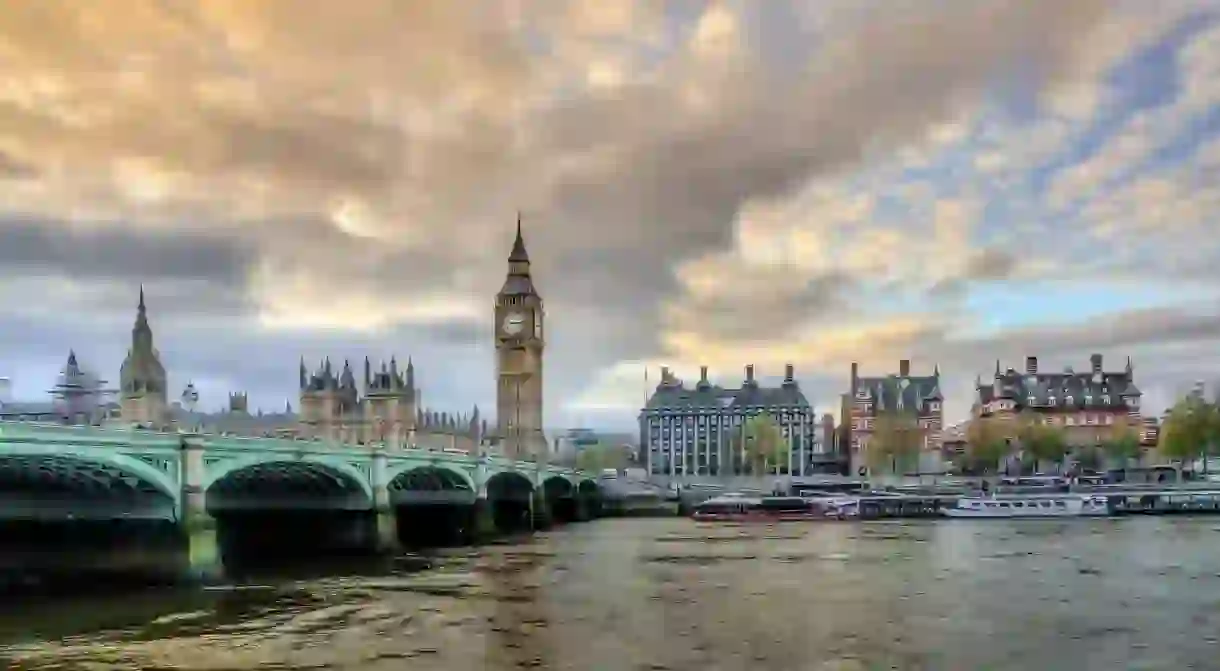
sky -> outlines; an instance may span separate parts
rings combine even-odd
[[[1220,377],[1220,0],[845,0],[744,2],[701,0],[469,0],[429,3],[388,0],[128,0],[122,9],[67,0],[15,0],[0,15],[0,366],[21,399],[43,398],[71,348],[104,379],[117,380],[141,283],[172,390],[194,382],[204,408],[223,406],[229,391],[248,391],[251,405],[273,410],[296,398],[298,360],[413,358],[426,406],[447,411],[494,408],[493,299],[504,277],[518,210],[547,312],[546,425],[629,428],[662,364],[693,382],[702,363],[722,384],[738,384],[748,363],[773,380],[789,362],[815,408],[834,413],[854,360],[866,375],[890,374],[907,358],[916,374],[940,367],[950,422],[968,414],[974,377],[1037,355],[1044,369],[1083,368],[1094,351],[1116,370],[1131,356],[1147,409],[1157,412],[1196,382]]]

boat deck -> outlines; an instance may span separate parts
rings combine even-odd
[[[1135,514],[1165,515],[1172,514],[1220,514],[1220,490],[1170,489],[1156,490],[1133,489],[1129,490],[1113,490],[1089,493],[1098,496],[1106,496],[1113,513],[1118,515]],[[860,519],[920,518],[942,517],[944,508],[952,507],[963,495],[868,495],[851,497],[859,501]],[[1079,496],[1087,493],[1081,492],[1066,493],[1049,491],[1044,493],[1024,494],[999,494],[994,497],[999,500],[1045,496]]]

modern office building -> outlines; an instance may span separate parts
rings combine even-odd
[[[754,366],[745,367],[745,379],[739,388],[726,388],[709,382],[707,366],[702,367],[700,381],[689,388],[666,368],[662,368],[662,378],[639,415],[640,445],[640,461],[650,473],[658,475],[715,476],[740,474],[744,469],[744,460],[740,447],[746,419],[766,413],[771,416],[789,447],[789,463],[780,466],[780,473],[805,475],[822,450],[817,415],[795,380],[793,366],[787,365],[785,377],[780,387],[762,387],[755,378]]]

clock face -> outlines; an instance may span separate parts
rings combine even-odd
[[[507,315],[503,322],[502,329],[504,333],[511,336],[519,334],[523,330],[525,323],[525,316],[519,312],[514,312]]]

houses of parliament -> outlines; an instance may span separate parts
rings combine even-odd
[[[189,383],[178,401],[170,402],[166,370],[155,344],[142,287],[129,350],[121,366],[119,386],[112,391],[80,365],[74,352],[70,354],[48,404],[0,402],[0,419],[98,424],[115,422],[146,428],[166,429],[177,427],[230,435],[291,437],[354,444],[383,443],[389,446],[417,445],[473,451],[491,448],[505,456],[524,457],[544,453],[543,402],[544,304],[533,282],[519,215],[516,235],[508,261],[508,273],[495,301],[496,405],[495,423],[491,426],[476,406],[464,413],[437,412],[424,407],[411,358],[401,368],[396,357],[376,367],[365,357],[359,380],[349,359],[339,367],[326,358],[311,371],[302,358],[299,367],[297,412],[288,402],[281,413],[250,413],[245,393],[231,393],[227,411],[216,413],[195,412],[199,392]]]

